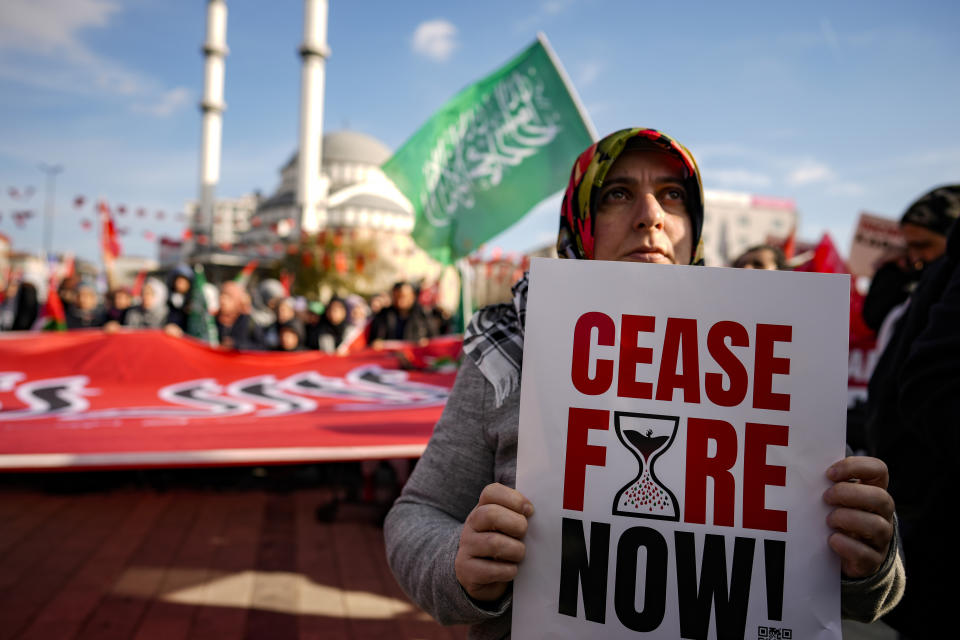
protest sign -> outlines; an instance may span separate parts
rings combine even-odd
[[[513,634],[515,638],[640,637],[675,638],[840,638],[839,560],[827,546],[826,468],[843,456],[846,402],[849,276],[611,262],[538,260],[533,261],[526,318],[519,432],[517,486],[536,506],[525,540],[527,552],[514,585]]]
[[[903,249],[905,245],[897,220],[882,217],[863,212],[860,215],[851,245],[849,264],[851,272],[856,276],[863,276],[872,277],[875,270],[875,263],[892,250]]]

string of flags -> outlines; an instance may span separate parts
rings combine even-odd
[[[361,275],[378,256],[375,252],[366,253],[356,250],[355,245],[357,231],[353,229],[334,229],[320,232],[314,239],[316,248],[306,252],[298,243],[284,243],[272,239],[266,242],[219,242],[214,246],[220,250],[254,254],[260,257],[299,254],[302,267],[316,267],[343,274],[351,270]],[[171,237],[146,224],[171,221],[186,223],[190,216],[185,212],[170,212],[159,209],[151,211],[148,207],[119,204],[112,207],[115,235],[120,238],[137,234],[145,240],[172,246],[191,240],[201,247],[214,247],[213,241],[207,233],[196,233],[187,226],[178,237]],[[482,269],[487,279],[517,281],[529,267],[529,258],[519,253],[504,253],[501,249],[481,247],[466,259],[474,269]],[[37,191],[33,186],[19,187],[11,186],[6,189],[6,195],[17,204],[13,210],[0,211],[0,226],[9,221],[21,229],[40,216],[40,211],[29,207]],[[85,233],[96,232],[99,217],[97,201],[79,193],[72,198],[72,214],[76,215],[79,228]],[[411,258],[418,250],[412,245],[405,247],[394,244],[388,251],[391,258]],[[295,220],[290,217],[269,223],[269,229],[272,234],[295,228]],[[260,215],[254,215],[249,222],[251,228],[260,229],[268,224]],[[214,217],[214,223],[222,223],[222,216]],[[306,242],[309,236],[302,233],[301,241]]]
[[[17,206],[12,210],[0,210],[0,224],[10,221],[19,229],[24,229],[32,219],[40,218],[40,210],[28,207],[32,204],[39,209],[40,203],[30,203],[37,190],[31,186],[21,187],[9,186],[6,190],[6,194]],[[159,209],[152,212],[146,207],[131,207],[121,204],[113,208],[116,215],[147,221],[164,221],[169,219],[184,223],[188,221],[188,214],[184,212],[169,212]],[[82,215],[78,221],[81,231],[90,232],[95,229],[96,207],[92,206],[93,212],[85,209],[92,201],[83,195],[75,195],[72,200],[73,213]],[[138,231],[147,241],[154,241],[158,236],[155,229],[142,229]],[[130,235],[134,230],[129,226],[118,226],[117,233],[122,236]]]

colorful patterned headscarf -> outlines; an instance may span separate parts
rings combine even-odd
[[[702,264],[703,197],[699,171],[691,153],[684,147],[667,136],[652,129],[635,128],[618,131],[595,143],[579,156],[573,167],[569,184],[563,202],[557,248],[560,258],[593,259],[594,242],[592,213],[595,209],[597,195],[610,168],[618,156],[626,149],[647,149],[664,150],[680,159],[685,169],[686,207],[691,219],[693,253],[691,264]],[[520,387],[528,281],[527,274],[513,286],[513,303],[485,307],[474,315],[465,331],[463,346],[464,352],[478,367],[495,391],[495,406],[500,407],[509,395]]]
[[[609,170],[623,151],[631,149],[662,150],[679,159],[685,168],[686,205],[693,231],[691,264],[702,264],[703,251],[701,237],[704,216],[703,193],[699,170],[692,154],[683,145],[657,130],[644,128],[631,128],[614,132],[591,146],[580,155],[574,164],[561,208],[560,227],[557,244],[558,255],[562,258],[593,259],[594,243],[594,213],[596,209],[596,200]]]

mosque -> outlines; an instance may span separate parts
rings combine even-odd
[[[318,213],[318,228],[336,228],[349,231],[372,230],[409,234],[413,230],[414,218],[411,205],[379,168],[393,153],[379,141],[365,134],[352,131],[339,131],[323,135],[319,179],[327,193],[325,208]],[[243,237],[248,242],[270,243],[269,229],[275,227],[282,231],[300,214],[296,204],[296,184],[299,173],[298,153],[294,152],[282,169],[280,183],[276,191],[258,206],[255,215],[261,218],[261,224]]]
[[[387,290],[395,279],[436,281],[444,269],[416,246],[410,235],[415,224],[412,205],[379,168],[393,154],[382,142],[361,132],[345,130],[323,134],[322,128],[325,63],[330,54],[326,43],[327,0],[304,0],[304,36],[299,50],[302,60],[299,146],[280,170],[280,181],[274,192],[265,196],[251,194],[236,198],[215,198],[219,178],[223,99],[227,9],[225,0],[207,0],[207,35],[204,44],[204,96],[200,106],[203,116],[199,200],[186,206],[191,218],[191,234],[180,250],[180,258],[225,265],[241,265],[253,257],[270,262],[284,257],[308,237],[325,246],[318,253],[331,260],[324,268],[341,273],[355,271],[357,276],[350,281],[351,289],[366,294]]]

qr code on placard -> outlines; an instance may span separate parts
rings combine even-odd
[[[764,626],[758,626],[758,640],[792,640],[792,629],[780,628]]]

